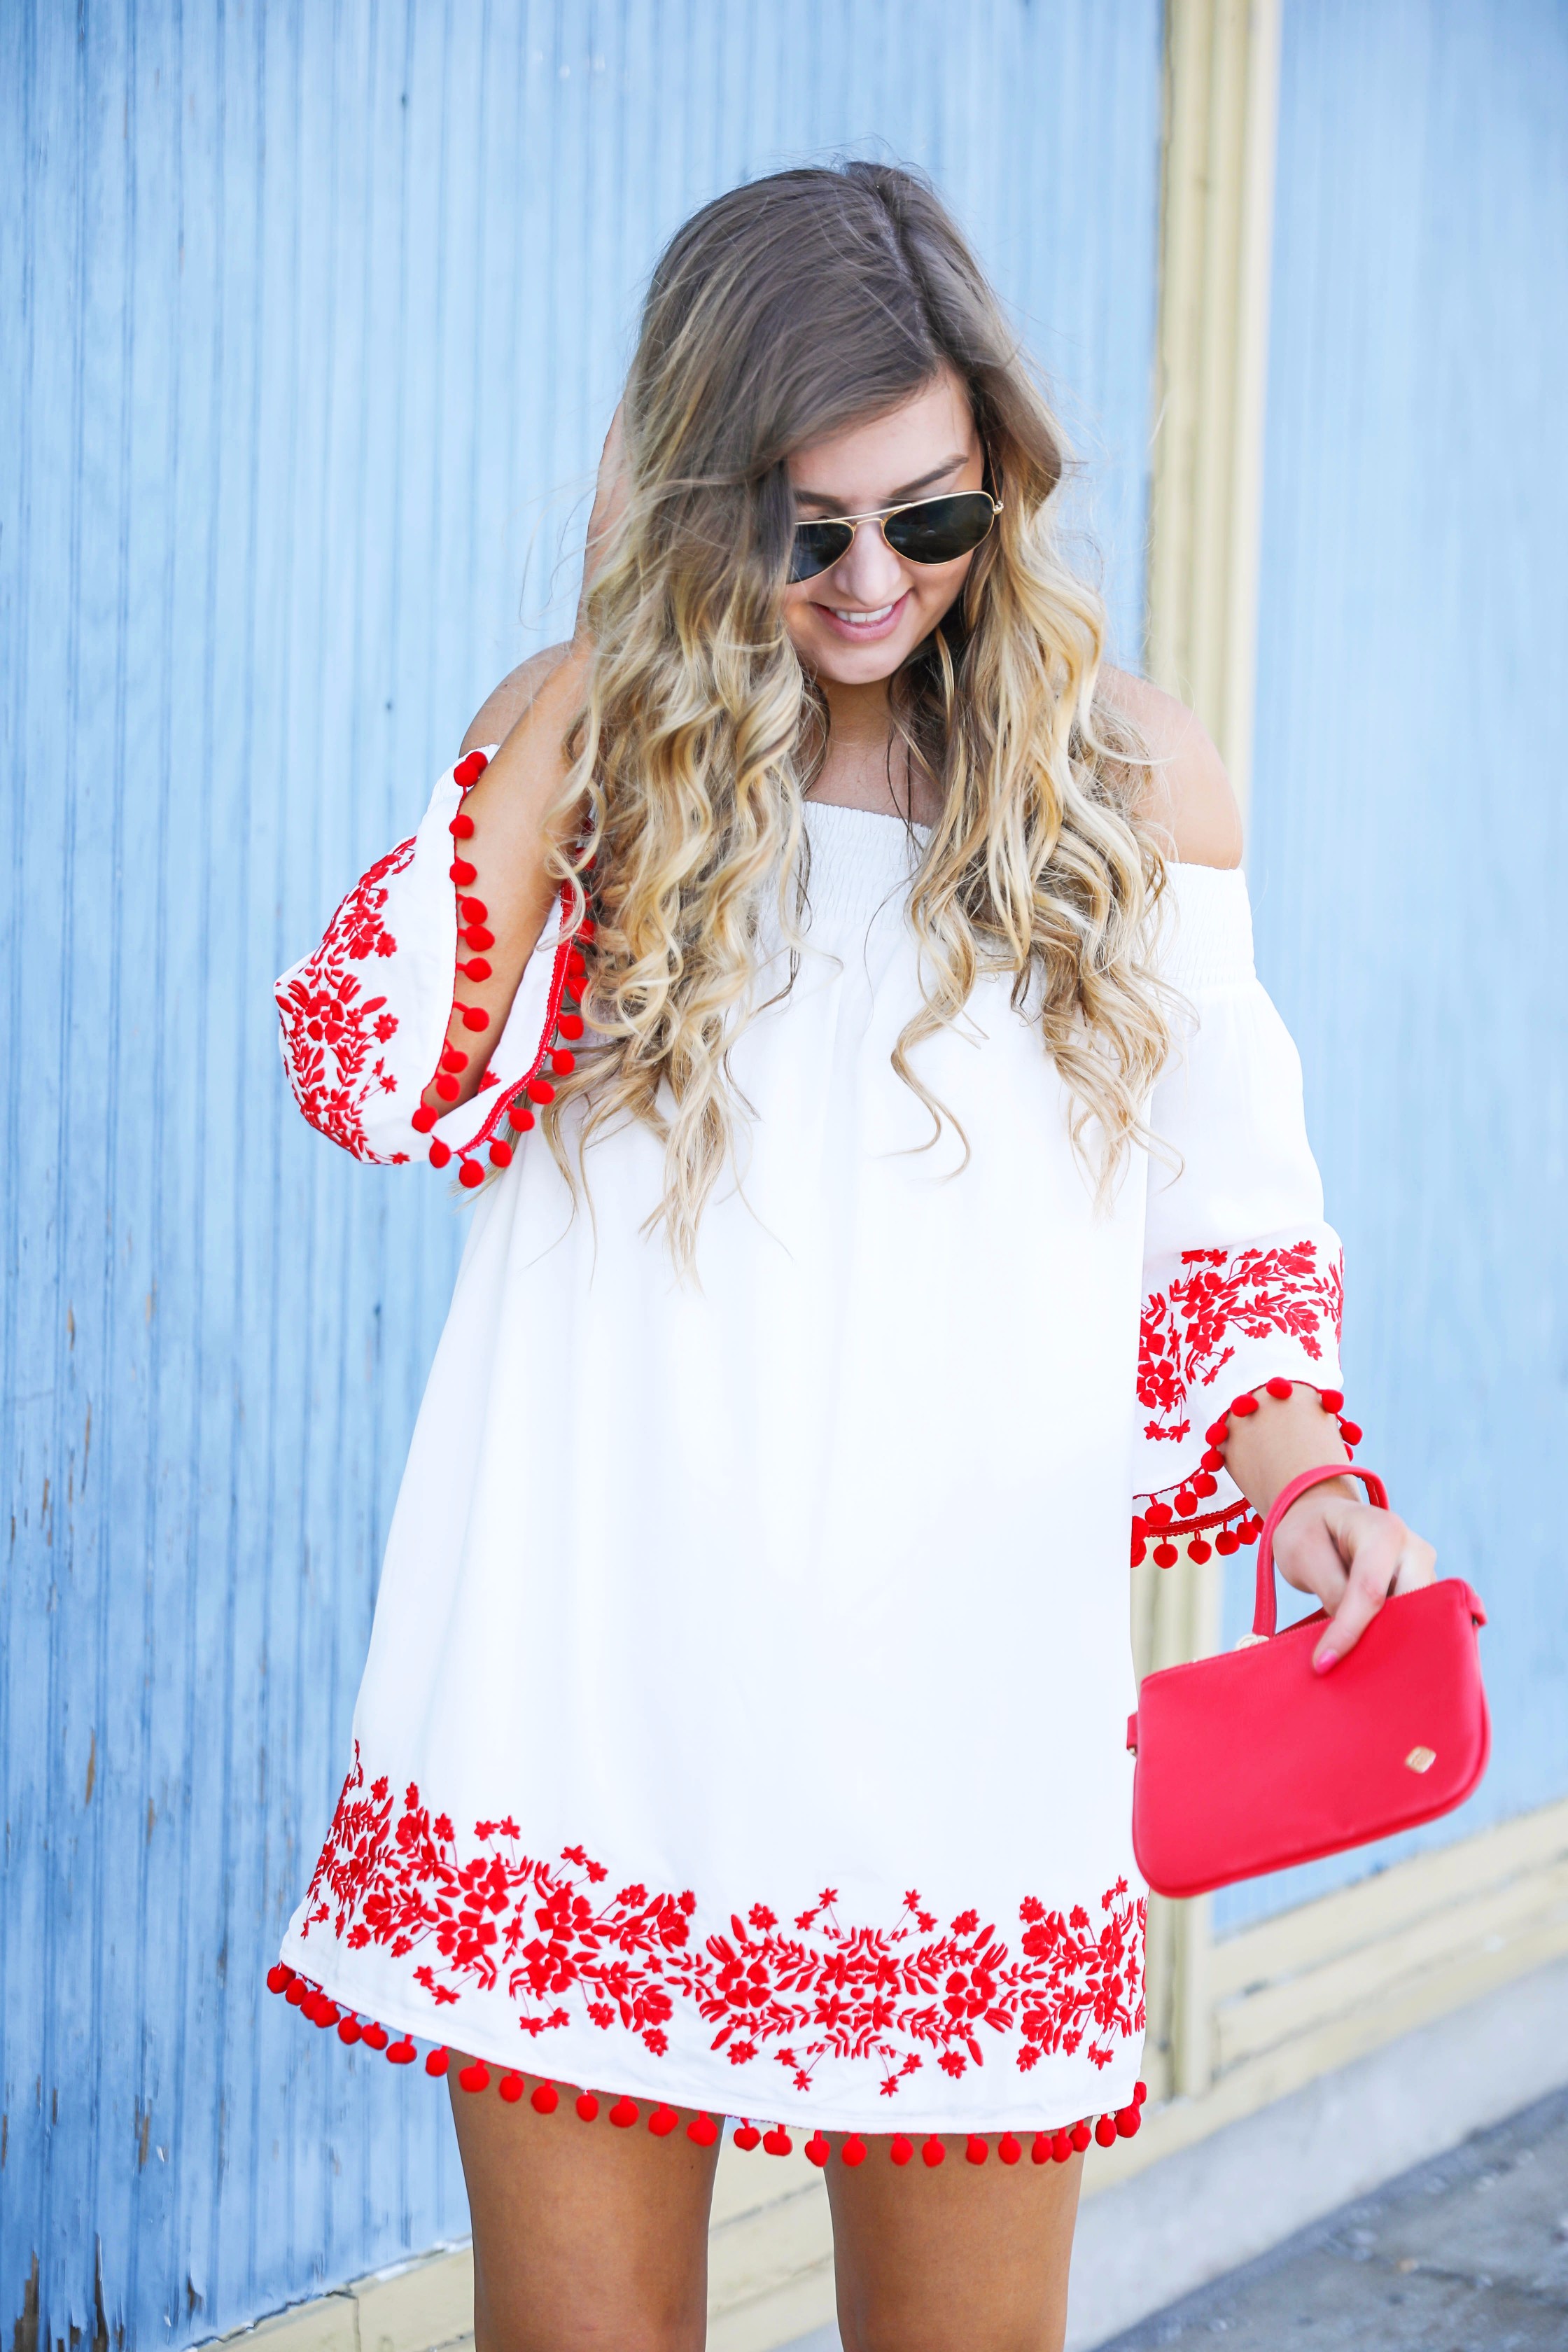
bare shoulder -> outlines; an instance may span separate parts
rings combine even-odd
[[[1143,810],[1160,835],[1162,848],[1173,861],[1229,869],[1240,865],[1244,844],[1240,815],[1226,770],[1212,740],[1199,719],[1173,696],[1129,673],[1107,667],[1100,671],[1100,690],[1107,703],[1129,720],[1142,739],[1152,763],[1144,790]]]
[[[575,678],[574,646],[568,642],[547,647],[521,664],[494,688],[468,725],[461,748],[465,753],[475,747],[501,744],[536,700],[547,683],[570,666]],[[563,679],[558,694],[568,685]]]

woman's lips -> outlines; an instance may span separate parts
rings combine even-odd
[[[910,592],[906,591],[895,601],[886,605],[867,610],[875,617],[845,617],[857,612],[857,608],[847,606],[837,608],[824,602],[816,602],[816,608],[826,625],[844,642],[850,644],[876,643],[895,633],[902,619]]]

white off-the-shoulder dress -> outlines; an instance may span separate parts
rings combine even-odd
[[[579,942],[542,942],[472,1103],[412,1118],[444,1048],[459,926],[483,938],[481,846],[452,836],[474,758],[442,779],[422,828],[350,893],[318,951],[279,982],[286,1066],[305,1116],[362,1158],[450,1162],[476,1189],[467,1247],[395,1511],[341,1803],[270,1980],[318,2022],[441,2072],[447,2043],[478,2058],[466,2081],[666,2131],[684,2106],[787,2146],[790,2127],[859,2136],[1001,2135],[1134,2127],[1142,2034],[1143,1904],[1130,1846],[1128,1551],[1233,1550],[1258,1530],[1205,1433],[1235,1399],[1278,1381],[1309,1381],[1339,1411],[1340,1255],[1304,1130],[1298,1055],[1255,973],[1243,875],[1176,866],[1163,928],[1164,972],[1190,1008],[1149,1116],[1172,1160],[1135,1155],[1106,1209],[1072,1151],[1065,1087],[1005,982],[977,985],[961,1023],[916,1049],[920,1075],[951,1116],[940,1134],[889,1059],[921,992],[906,896],[922,841],[891,818],[810,804],[807,945],[792,986],[738,1035],[731,1079],[745,1106],[735,1176],[705,1212],[697,1282],[679,1280],[650,1218],[664,1184],[658,1141],[629,1125],[588,1147],[589,1198],[576,1202],[527,1113],[578,1037]]]

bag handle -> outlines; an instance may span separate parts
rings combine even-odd
[[[1370,1502],[1380,1510],[1389,1508],[1386,1490],[1378,1474],[1351,1463],[1317,1465],[1299,1474],[1279,1492],[1264,1521],[1259,1540],[1253,1633],[1255,1638],[1270,1639],[1277,1630],[1277,1607],[1273,1552],[1273,1540],[1276,1528],[1293,1502],[1313,1486],[1347,1475],[1364,1483]]]

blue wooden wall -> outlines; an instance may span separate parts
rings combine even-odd
[[[1262,573],[1259,708],[1250,861],[1262,971],[1303,1047],[1310,1120],[1347,1255],[1346,1381],[1372,1464],[1386,1472],[1395,1500],[1491,1606],[1482,1650],[1495,1711],[1495,1760],[1476,1800],[1415,1839],[1227,1893],[1215,1906],[1222,1929],[1568,1791],[1568,1618],[1560,1496],[1568,1442],[1568,1001],[1559,975],[1568,855],[1563,683],[1568,632],[1568,476],[1563,427],[1568,370],[1568,15],[1559,0],[1302,0],[1286,7]],[[1236,1582],[1232,1632],[1251,1611]]]
[[[927,164],[965,216],[1081,428],[1122,646],[1137,648],[1155,285],[1160,31],[1157,0],[564,1],[435,0],[11,0],[0,12],[0,762],[8,790],[3,1444],[14,1484],[1,1664],[0,2334],[23,2319],[35,2261],[42,2334],[58,2343],[99,2326],[132,2347],[192,2342],[465,2227],[442,2095],[309,2032],[259,1986],[337,1792],[388,1507],[454,1265],[455,1216],[428,1176],[359,1170],[305,1130],[288,1103],[276,1058],[268,985],[370,856],[408,831],[479,698],[571,603],[571,524],[613,402],[637,292],[663,236],[710,192],[780,162],[871,147]]]

